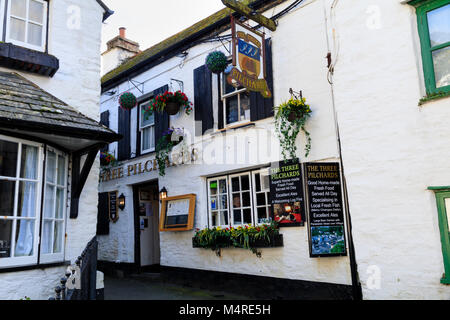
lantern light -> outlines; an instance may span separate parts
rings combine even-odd
[[[160,199],[161,201],[167,198],[167,193],[168,195],[167,189],[164,187],[163,187],[160,192]]]
[[[118,207],[122,210],[124,210],[125,206],[125,197],[123,193],[119,196],[118,201]]]

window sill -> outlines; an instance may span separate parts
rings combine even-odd
[[[18,46],[11,43],[0,43],[0,66],[21,71],[24,71],[46,76],[51,77],[56,73],[59,68],[59,60],[55,57],[44,52],[37,51]]]
[[[229,126],[219,130],[213,133],[214,134],[224,133],[231,130],[234,130],[248,127],[255,126],[255,123],[253,122],[245,122],[247,123],[242,123],[235,125]]]
[[[63,261],[65,262],[53,263],[43,264],[27,266],[15,267],[0,268],[0,274],[3,273],[8,273],[25,271],[36,270],[41,269],[41,270],[49,268],[67,266],[71,265],[71,261]]]
[[[426,96],[421,99],[420,100],[418,104],[420,107],[428,102],[437,100],[442,99],[448,97],[450,97],[450,91],[448,92],[443,92],[443,91],[441,92],[433,93]]]

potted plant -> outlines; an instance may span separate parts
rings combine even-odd
[[[151,115],[154,111],[161,112],[166,111],[170,115],[174,115],[178,113],[181,107],[184,107],[187,115],[189,115],[192,111],[192,104],[187,97],[183,92],[179,91],[173,92],[167,91],[162,94],[157,95],[154,99],[151,100],[149,105],[144,111],[145,115]]]
[[[310,107],[306,102],[305,98],[292,98],[276,107],[275,108],[275,125],[282,149],[282,153],[284,160],[293,159],[297,159],[296,150],[297,152],[296,139],[300,130],[304,132],[307,140],[305,148],[305,157],[308,157],[311,147],[311,140],[309,132],[305,128],[306,121],[311,115],[311,111]]]
[[[137,99],[135,95],[129,92],[124,92],[126,93],[121,94],[119,98],[119,103],[121,107],[122,108],[126,110],[130,110],[134,108],[137,104]]]
[[[100,154],[100,162],[101,166],[106,166],[113,165],[117,162],[114,156],[108,152],[103,152],[103,150]]]
[[[207,67],[212,73],[219,74],[225,70],[228,65],[228,63],[227,58],[223,52],[219,51],[214,51],[210,53],[209,53],[206,59],[205,63]]]

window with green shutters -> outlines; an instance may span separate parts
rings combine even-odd
[[[441,283],[446,284],[450,284],[450,187],[429,187],[428,189],[434,191],[436,196],[440,234],[442,246],[444,266],[445,273],[441,279]]]
[[[446,93],[450,92],[450,0],[438,0],[430,1],[416,0],[409,3],[416,7],[418,23],[418,29],[420,38],[425,82],[427,95],[443,92]]]

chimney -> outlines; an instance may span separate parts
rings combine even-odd
[[[121,27],[120,29],[119,27],[119,35],[121,38],[126,39],[126,29],[125,27]]]
[[[102,75],[103,75],[116,68],[129,59],[141,52],[139,49],[139,44],[133,41],[126,38],[126,28],[122,26],[119,30],[119,35],[107,42],[107,49],[102,55]]]

